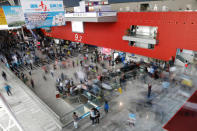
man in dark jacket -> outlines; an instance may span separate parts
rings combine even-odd
[[[6,82],[7,80],[7,76],[5,72],[3,70],[2,72],[2,77],[3,77]]]
[[[99,122],[100,116],[100,114],[99,109],[98,111],[95,107],[94,109],[95,115],[95,123],[98,123],[99,124],[100,120]]]
[[[148,92],[147,96],[149,99],[151,95],[152,85],[151,84],[148,84]]]

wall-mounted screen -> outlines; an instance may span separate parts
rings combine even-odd
[[[79,21],[72,21],[72,32],[79,33],[84,33],[84,29],[83,22]]]

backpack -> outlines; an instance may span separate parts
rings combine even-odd
[[[100,117],[100,113],[97,109],[96,111],[96,116],[99,117]]]

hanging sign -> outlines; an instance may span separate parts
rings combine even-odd
[[[60,26],[65,25],[65,20],[64,15],[65,13],[63,5],[63,0],[21,0],[21,2],[22,8],[24,12],[26,25],[28,29],[40,28],[44,28],[54,26]]]
[[[4,13],[6,17],[6,22],[7,20],[8,27],[19,27],[25,24],[25,21],[23,12],[21,6],[2,6]]]

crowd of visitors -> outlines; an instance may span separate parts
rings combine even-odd
[[[139,62],[129,61],[124,60],[123,65],[119,70],[120,73],[114,74],[116,73],[115,66],[119,64],[122,60],[122,58],[118,57],[114,60],[112,55],[105,55],[100,52],[97,48],[90,48],[86,45],[78,43],[68,41],[64,40],[60,40],[58,44],[51,38],[47,38],[37,34],[39,39],[35,41],[34,39],[25,40],[18,34],[14,34],[9,31],[9,35],[14,37],[9,37],[9,41],[8,45],[1,46],[0,51],[0,60],[10,69],[26,84],[30,83],[32,89],[36,88],[36,84],[32,76],[32,70],[34,70],[35,66],[40,65],[43,71],[43,80],[47,82],[47,75],[50,74],[52,78],[56,79],[56,88],[59,93],[65,96],[72,96],[77,95],[84,90],[96,96],[103,96],[102,89],[105,89],[102,84],[107,81],[111,79],[118,78],[112,76],[118,76],[119,80],[116,80],[115,83],[118,83],[120,88],[126,91],[126,83],[130,76],[134,79],[140,76],[137,70],[142,68],[142,79],[144,83],[148,83],[147,96],[149,99],[151,96],[152,88],[152,84],[147,81],[147,75],[155,79],[165,78],[165,81],[169,81],[169,78],[167,78],[163,75],[163,71],[167,70],[169,73],[170,67],[166,65],[162,68],[154,63],[147,64],[143,62]],[[61,69],[61,70],[65,69],[74,68],[76,67],[81,67],[81,71],[76,71],[73,76],[69,74],[67,75],[62,72],[61,75],[56,78],[55,76],[56,70]],[[92,125],[99,123],[100,113],[97,108],[92,108],[90,112],[90,118],[92,122]],[[74,121],[74,127],[78,129],[78,122],[80,118],[75,111],[72,116]],[[4,87],[9,97],[11,94],[12,96],[11,87],[6,83]],[[107,115],[109,110],[109,106],[108,101],[104,101],[104,110]],[[1,74],[5,82],[9,81],[6,74],[3,70]],[[27,68],[28,74],[23,72],[22,68]],[[99,81],[90,83],[89,81],[93,81],[95,79]]]

